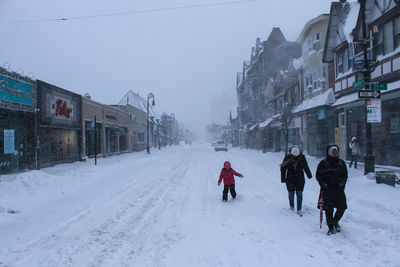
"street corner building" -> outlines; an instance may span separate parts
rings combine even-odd
[[[47,167],[62,163],[68,163],[80,160],[81,150],[81,144],[80,140],[82,133],[82,113],[81,96],[51,84],[39,80],[37,81],[38,99],[38,106],[39,110],[38,115],[38,148],[39,167]]]
[[[35,113],[37,93],[36,86],[36,82],[28,77],[23,76],[15,72],[11,72],[3,68],[0,68],[0,173],[7,173],[36,168],[35,132]]]

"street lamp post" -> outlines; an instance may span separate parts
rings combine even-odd
[[[147,153],[150,154],[149,136],[149,100],[151,99],[153,100],[152,104],[153,106],[155,105],[154,94],[152,93],[148,93],[147,100],[147,124],[146,122],[147,126]]]
[[[174,114],[173,112],[170,117],[170,146],[172,146],[172,124],[175,119]]]

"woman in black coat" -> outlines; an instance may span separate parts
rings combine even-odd
[[[312,178],[312,174],[310,170],[305,157],[298,146],[293,146],[289,151],[289,155],[286,155],[281,165],[281,182],[286,184],[289,196],[290,209],[294,210],[294,196],[296,191],[297,201],[297,213],[302,217],[302,201],[303,197],[302,195],[305,183],[304,172],[306,172],[308,178]]]
[[[338,223],[343,215],[347,206],[345,193],[344,191],[348,176],[347,168],[345,162],[339,158],[339,148],[335,145],[331,145],[327,147],[327,157],[319,163],[316,173],[316,178],[321,187],[321,192],[323,195],[324,207],[327,224],[329,228],[328,235],[332,234],[336,232],[340,232],[341,229]],[[333,215],[335,207],[337,209],[335,215]]]

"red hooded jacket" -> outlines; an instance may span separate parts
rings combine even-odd
[[[235,184],[235,181],[234,176],[243,177],[243,175],[239,173],[238,173],[234,170],[232,168],[228,169],[223,168],[221,171],[220,176],[218,182],[219,185],[223,179],[224,183],[224,185],[228,185]]]

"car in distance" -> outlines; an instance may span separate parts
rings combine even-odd
[[[223,141],[218,141],[214,147],[215,151],[227,151],[227,144]]]

